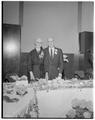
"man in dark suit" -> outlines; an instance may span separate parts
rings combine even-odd
[[[44,59],[44,52],[42,46],[42,41],[40,38],[36,40],[35,47],[29,54],[28,65],[28,67],[29,79],[32,80],[43,78],[45,77],[44,72],[44,64],[43,59],[44,61],[43,57]]]
[[[55,47],[54,44],[54,39],[53,38],[49,38],[48,41],[48,46],[49,47],[45,48],[44,53],[44,65],[46,78],[48,75],[49,80],[50,80],[54,79],[58,77],[60,80],[62,78],[63,64],[63,54],[61,49]]]

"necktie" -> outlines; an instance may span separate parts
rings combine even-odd
[[[53,59],[53,49],[51,49],[51,56]]]

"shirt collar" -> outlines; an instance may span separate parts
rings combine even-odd
[[[35,48],[37,52],[40,52],[41,49],[39,49]]]
[[[50,47],[48,48],[54,50],[56,48],[54,47],[50,48]]]

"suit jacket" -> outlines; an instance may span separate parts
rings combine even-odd
[[[58,77],[58,74],[63,72],[63,54],[61,49],[55,47],[54,53],[54,57],[52,58],[49,53],[49,47],[47,47],[44,51],[44,64],[45,72],[48,72],[50,81],[52,79],[56,79],[54,78]]]
[[[44,72],[44,60],[43,62],[44,58],[43,60],[44,56],[44,52],[42,48],[39,53],[35,50],[37,49],[33,49],[29,54],[28,65],[28,71],[32,71],[34,75],[35,78],[43,78],[45,73]],[[40,53],[43,53],[43,55],[40,59],[40,57],[42,54]]]

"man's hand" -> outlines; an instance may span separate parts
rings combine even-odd
[[[35,78],[32,71],[30,71],[30,79],[32,80],[36,79]]]
[[[48,80],[48,72],[46,72],[45,77],[46,80]]]
[[[61,79],[62,78],[62,74],[60,73],[59,72],[58,79]]]

